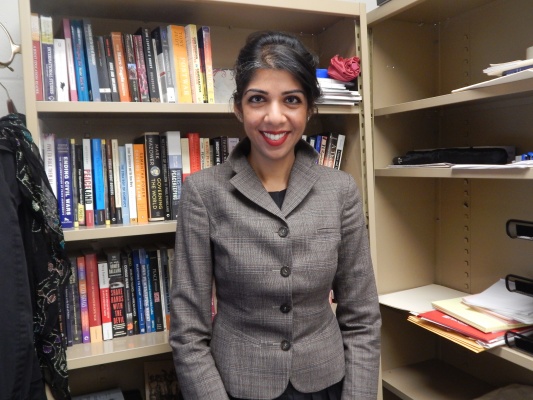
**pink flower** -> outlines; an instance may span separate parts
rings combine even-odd
[[[346,82],[352,81],[354,79],[359,75],[360,71],[359,57],[344,58],[337,55],[331,59],[330,64],[328,68],[328,74],[331,78]]]

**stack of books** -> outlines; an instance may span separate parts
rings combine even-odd
[[[322,91],[322,95],[318,101],[319,104],[336,105],[348,105],[352,106],[360,102],[362,98],[357,90],[353,90],[356,84],[352,82],[345,82],[331,78],[322,78],[317,78]]]

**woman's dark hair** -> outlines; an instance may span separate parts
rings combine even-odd
[[[317,100],[321,93],[316,77],[316,69],[318,65],[318,58],[307,49],[298,38],[290,34],[270,31],[251,33],[237,58],[234,71],[236,84],[236,89],[232,97],[236,106],[241,110],[244,91],[258,69],[268,69],[283,70],[289,72],[303,87],[309,110],[313,109]]]

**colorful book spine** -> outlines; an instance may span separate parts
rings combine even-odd
[[[109,71],[105,48],[105,42],[103,36],[94,36],[95,54],[96,64],[99,86],[99,90],[101,101],[105,101],[109,102],[114,100],[112,98],[112,93],[111,80],[109,75]],[[115,83],[116,86],[116,80]]]
[[[130,93],[127,66],[123,43],[122,34],[121,32],[111,32],[111,40],[113,49],[114,59],[117,77],[117,82],[119,97],[121,102],[131,102],[132,100]]]
[[[145,59],[143,47],[143,40],[141,35],[133,35],[133,44],[134,56],[137,69],[137,74],[139,93],[141,102],[150,102],[150,98],[148,84],[146,69]]]
[[[204,80],[204,103],[215,103],[214,80],[213,71],[211,38],[210,31],[210,27],[206,26],[201,26],[197,32],[201,69]]]
[[[135,286],[134,286],[137,316],[138,320],[138,325],[139,333],[143,334],[147,332],[145,308],[142,276],[141,260],[145,260],[145,255],[143,249],[137,248],[131,251],[133,266],[133,274]],[[142,261],[144,263],[146,261]]]
[[[78,175],[80,172],[77,167],[78,161],[77,163],[76,142],[74,138],[69,139],[70,159],[71,180],[72,200],[72,208],[74,224],[75,229],[79,227],[79,220],[78,205],[80,201],[79,196],[80,192],[79,185],[80,180]]]
[[[122,274],[124,282],[124,310],[123,315],[125,326],[126,335],[130,336],[134,334],[134,329],[132,299],[132,279],[130,279],[130,268],[128,260],[128,256],[126,252],[120,251],[120,265],[122,270]]]
[[[164,297],[162,290],[161,279],[161,275],[158,256],[158,252],[156,248],[151,248],[146,251],[148,261],[147,264],[150,274],[151,297],[153,300],[153,326],[155,331],[161,331],[165,330]]]
[[[92,227],[95,225],[94,202],[93,179],[93,175],[91,141],[89,138],[82,139],[83,167],[83,195],[85,203],[85,225],[88,227]]]
[[[114,102],[120,102],[120,97],[118,91],[117,73],[116,70],[112,39],[110,35],[104,35],[104,48],[106,61],[107,65],[110,84],[111,92],[111,100]]]
[[[76,263],[78,275],[79,298],[80,304],[80,313],[82,332],[82,343],[90,343],[91,341],[90,333],[89,316],[88,296],[87,289],[87,283],[86,268],[85,257],[82,255],[76,257]]]
[[[77,204],[75,204],[77,214],[77,218],[79,226],[85,226],[86,224],[85,198],[84,191],[84,164],[83,149],[83,145],[76,143],[75,146],[75,165],[77,181],[78,196],[77,197]]]
[[[100,293],[98,273],[98,262],[96,253],[92,252],[87,252],[85,255],[86,277],[87,283],[87,292],[89,315],[89,322],[91,343],[95,343],[103,341],[102,320],[100,301]]]
[[[191,171],[190,166],[189,142],[189,140],[187,137],[183,138],[183,137],[179,140],[181,141],[182,163],[182,181],[184,182],[186,178],[190,175]]]
[[[133,330],[132,334],[140,334],[140,328],[138,315],[137,298],[137,291],[134,268],[135,268],[133,260],[133,251],[123,251],[123,254],[126,258],[129,273],[128,278],[129,278],[131,295],[130,297],[131,301],[131,309],[133,326]]]
[[[104,211],[105,225],[110,225],[111,221],[111,211],[109,199],[108,169],[107,146],[108,140],[102,138],[101,143],[101,149],[102,167],[103,177],[104,199]]]
[[[32,13],[30,18],[32,43],[32,48],[33,70],[35,94],[37,101],[44,101],[43,88],[42,60],[42,54],[40,32],[40,21],[39,14],[35,13]]]
[[[189,149],[190,172],[191,174],[198,171],[202,169],[201,164],[201,154],[200,141],[200,137],[199,133],[191,133],[191,132],[186,135],[188,139]]]
[[[155,332],[155,318],[154,314],[153,291],[152,284],[151,271],[149,263],[149,259],[147,255],[145,250],[143,248],[144,258],[144,264],[141,258],[141,269],[143,288],[143,294],[145,313],[146,324],[147,332]]]
[[[126,161],[127,184],[128,196],[128,200],[130,219],[130,223],[137,223],[138,219],[136,198],[135,175],[134,160],[133,143],[125,143]]]
[[[166,329],[170,329],[170,306],[171,302],[170,297],[170,268],[167,247],[164,245],[158,245],[158,254],[160,270],[161,284],[163,295],[164,306],[165,324]]]
[[[72,36],[72,50],[74,57],[74,67],[76,75],[76,87],[78,94],[78,101],[89,101],[89,85],[85,60],[85,54],[83,38],[83,28],[81,20],[73,19],[70,22],[70,28]]]
[[[122,267],[120,250],[117,248],[106,249],[105,251],[107,262],[109,278],[109,284],[112,331],[112,338],[122,337],[127,335],[125,312],[125,281],[124,272]]]
[[[115,206],[116,224],[123,224],[122,195],[122,187],[120,175],[120,168],[119,147],[117,139],[110,139],[112,159],[113,184],[115,199]]]
[[[65,39],[59,38],[53,38],[54,58],[55,69],[56,83],[56,87],[57,101],[69,102],[69,81],[67,61],[67,57],[66,44]]]
[[[42,146],[42,154],[44,165],[45,172],[48,178],[50,185],[55,197],[57,198],[57,174],[55,144],[55,133],[44,133],[41,140]]]
[[[141,27],[137,30],[136,35],[141,35],[144,56],[149,96],[151,102],[159,102],[161,101],[159,93],[159,77],[157,72],[155,51],[149,28]]]
[[[111,140],[107,139],[105,142],[105,154],[106,176],[106,195],[107,203],[106,210],[108,210],[110,222],[112,224],[117,224],[116,200],[117,196],[115,190],[113,163],[113,158],[112,145]]]
[[[72,344],[77,344],[82,343],[82,331],[81,320],[80,301],[79,286],[77,266],[77,256],[71,256],[69,257],[72,269],[72,272],[69,278],[67,296],[68,301],[70,305],[71,314],[70,323],[71,321]]]
[[[195,24],[189,24],[184,27],[189,71],[189,79],[192,97],[192,101],[195,103],[204,103],[204,76],[202,72],[197,33],[197,28]]]
[[[161,157],[161,166],[162,186],[163,192],[164,214],[164,220],[171,220],[171,214],[170,191],[170,185],[168,165],[168,149],[167,136],[160,134],[159,137],[160,141]]]
[[[126,65],[128,82],[130,93],[132,103],[133,102],[140,102],[140,93],[138,81],[138,74],[134,51],[133,35],[128,33],[123,33],[123,45]]]
[[[189,61],[187,51],[187,44],[185,34],[185,27],[178,25],[169,25],[167,29],[168,33],[169,50],[171,69],[173,72],[173,78],[175,83],[176,93],[176,102],[181,103],[192,103],[193,101],[189,69]]]
[[[171,220],[177,220],[178,207],[181,196],[182,174],[182,159],[181,148],[180,131],[165,131],[160,134],[165,141],[167,145],[168,172],[169,178],[169,194],[171,209]]]
[[[70,22],[69,18],[63,18],[62,22],[63,28],[63,33],[65,41],[66,52],[67,62],[67,66],[69,85],[69,101],[78,101],[78,98],[76,82],[76,75],[74,61],[73,45],[72,40],[72,36]]]
[[[160,221],[164,220],[163,183],[161,157],[159,132],[146,132],[140,137],[135,140],[135,144],[141,144],[144,146],[146,191],[148,211],[148,221]]]
[[[168,29],[162,25],[154,29],[151,35],[155,42],[160,78],[160,84],[163,102],[168,103],[176,103],[176,90],[174,74],[173,75],[170,53],[169,36]]]
[[[125,146],[118,146],[119,164],[119,170],[120,192],[121,203],[122,213],[122,223],[128,225],[130,224],[129,195],[128,190],[127,168],[126,159],[126,151]]]
[[[49,101],[56,101],[57,99],[55,70],[54,51],[54,41],[52,17],[48,16],[40,15],[41,52],[42,56],[43,81],[44,95],[44,100]]]
[[[94,39],[92,31],[92,22],[88,19],[84,18],[82,21],[84,40],[85,60],[89,86],[89,96],[92,101],[101,101],[96,59],[96,53]]]
[[[102,325],[102,336],[103,340],[111,340],[113,337],[113,329],[111,305],[110,292],[109,265],[106,258],[101,258],[97,260],[98,264],[98,279],[99,285],[100,305]]]
[[[67,138],[56,138],[55,142],[56,162],[57,170],[56,174],[57,178],[57,191],[58,209],[60,221],[63,228],[74,228],[74,212],[72,186],[72,176],[70,146],[70,140]]]
[[[105,225],[106,221],[105,210],[105,191],[104,174],[102,154],[102,139],[96,138],[90,139],[91,149],[93,180],[94,210],[94,225]]]
[[[137,214],[137,223],[147,223],[149,215],[148,212],[146,173],[144,144],[134,143],[133,146],[135,187]]]

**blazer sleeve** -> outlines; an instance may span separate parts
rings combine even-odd
[[[346,368],[343,388],[342,399],[347,400],[376,399],[379,379],[380,347],[380,337],[381,319],[375,279],[369,250],[368,235],[360,196],[353,178],[349,177],[346,189],[341,225],[341,243],[339,251],[338,267],[334,282],[333,289],[338,304],[336,312],[344,343]]]
[[[170,341],[180,389],[187,400],[222,400],[229,399],[209,348],[212,331],[212,317],[211,310],[213,269],[210,238],[209,213],[193,181],[189,176],[183,187],[178,213],[175,249],[175,260],[172,275],[171,322]]]

